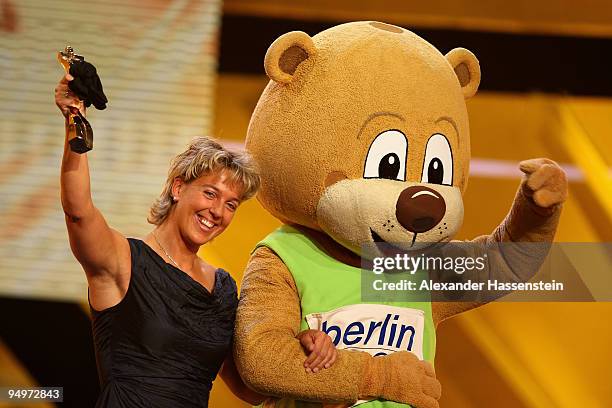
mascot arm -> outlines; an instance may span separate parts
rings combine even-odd
[[[552,242],[557,228],[561,212],[562,205],[567,196],[567,181],[565,173],[559,165],[551,160],[542,158],[524,161],[520,163],[520,168],[525,174],[516,194],[509,212],[501,224],[489,235],[485,235],[475,238],[472,242],[479,243],[485,246],[502,242],[535,242],[548,243]],[[455,302],[443,303],[433,303],[433,313],[436,324],[447,318],[482,305],[482,302]],[[538,271],[532,265],[540,265],[528,258],[528,254],[523,254],[525,259],[512,258],[514,266],[507,266],[506,271],[515,275],[517,280],[524,281],[528,280]],[[515,265],[526,265],[521,268]]]
[[[300,330],[301,312],[298,292],[292,277],[283,262],[268,248],[263,247],[256,250],[249,262],[242,284],[235,331],[235,354],[238,370],[247,384],[257,391],[272,395],[307,400],[350,402],[357,401],[359,394],[358,386],[369,356],[364,353],[339,350],[337,361],[329,368],[316,373],[307,373],[303,365],[306,355],[296,336]]]
[[[235,359],[238,370],[247,385],[257,391],[265,394],[302,400],[351,403],[361,398],[381,398],[408,403],[420,408],[437,408],[440,395],[440,385],[430,364],[420,360],[410,352],[398,352],[387,356],[375,358],[366,353],[354,351],[338,350],[338,359],[332,366],[317,373],[306,373],[303,365],[306,355],[296,336],[300,329],[301,313],[299,295],[292,276],[282,261],[269,248],[261,247],[255,251],[249,262],[242,284],[240,302],[238,307],[235,334]]]
[[[557,228],[561,212],[562,205],[567,196],[567,181],[565,173],[558,164],[548,159],[533,159],[521,162],[520,167],[525,174],[517,192],[510,211],[502,223],[497,228],[492,235],[478,238],[474,241],[491,240],[498,242],[552,242]]]

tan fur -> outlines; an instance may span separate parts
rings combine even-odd
[[[351,179],[361,178],[363,174],[363,159],[376,132],[386,129],[402,128],[410,139],[407,162],[408,181],[420,182],[423,163],[423,153],[429,136],[437,132],[447,135],[459,160],[454,162],[455,185],[463,191],[469,167],[469,129],[462,88],[451,65],[438,50],[406,29],[400,34],[378,29],[365,22],[341,25],[327,30],[312,38],[316,51],[311,50],[312,57],[300,64],[287,84],[288,75],[281,75],[280,82],[271,81],[265,89],[253,114],[248,131],[247,146],[263,169],[283,169],[283,171],[272,171],[263,178],[259,200],[274,215],[283,220],[320,230],[316,215],[317,203],[325,188],[326,177],[337,170]],[[280,58],[285,47],[294,45],[296,32],[283,35],[273,43],[266,57],[266,72],[274,70],[273,56]],[[470,65],[477,67],[478,63],[470,53],[459,53]],[[371,62],[387,58],[394,63],[376,66]],[[477,87],[479,82],[479,74],[466,86]],[[457,132],[451,123],[442,118],[449,118],[457,125]],[[350,151],[350,160],[343,160]]]
[[[449,242],[462,223],[463,211],[461,196],[467,185],[470,156],[469,126],[465,100],[476,93],[480,80],[480,68],[474,55],[465,49],[455,48],[445,56],[424,40],[403,28],[375,22],[356,22],[333,27],[311,38],[306,33],[294,32],[279,37],[266,53],[265,68],[271,80],[262,95],[249,124],[247,147],[258,162],[262,176],[262,187],[258,199],[276,217],[301,228],[329,254],[342,262],[355,264],[359,259],[361,244],[372,242],[371,228],[385,240],[408,243],[414,235],[398,224],[392,232],[380,227],[380,223],[395,216],[395,203],[407,188],[425,186],[447,201],[444,219],[448,227],[415,235],[415,245],[426,245],[437,237]],[[237,318],[235,354],[238,367],[246,382],[257,390],[268,394],[308,400],[353,402],[361,397],[377,397],[411,403],[417,407],[436,408],[439,396],[438,383],[424,367],[406,362],[399,366],[395,358],[374,359],[365,353],[340,350],[335,366],[314,375],[305,373],[302,364],[306,355],[295,338],[301,322],[300,300],[291,274],[281,260],[269,249],[259,248],[253,255],[246,270]],[[545,158],[521,162],[521,170],[526,174],[507,217],[492,234],[476,238],[477,242],[498,241],[552,241],[567,188],[564,172],[553,162]],[[402,137],[394,131],[405,135],[407,149],[402,176],[395,180],[367,178],[367,159],[379,134],[401,142]],[[426,183],[424,166],[431,139],[436,134],[442,134],[452,150],[452,186]],[[448,317],[479,305],[475,303],[433,303],[435,324]]]
[[[355,401],[359,396],[359,384],[369,359],[367,354],[339,350],[338,359],[332,367],[315,375],[306,373],[303,366],[306,355],[296,336],[300,328],[301,315],[298,292],[290,272],[275,254],[265,247],[256,250],[250,259],[241,288],[241,302],[238,310],[235,334],[235,354],[237,367],[246,383],[259,392],[273,395],[288,394],[304,400],[327,401]]]

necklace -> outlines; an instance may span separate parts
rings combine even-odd
[[[156,232],[152,232],[152,236],[153,235],[155,240],[158,245],[162,250],[169,260],[179,269],[181,269],[177,263],[169,254],[161,244],[155,233]]]

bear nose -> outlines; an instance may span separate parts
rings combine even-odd
[[[396,215],[397,219],[402,226],[408,230],[415,233],[421,233],[429,230],[439,223],[444,216],[446,208],[444,199],[434,190],[430,188],[422,186],[411,186],[402,191],[396,203]]]

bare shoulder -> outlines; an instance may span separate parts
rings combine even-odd
[[[193,276],[192,277],[205,287],[211,292],[212,292],[216,283],[216,279],[217,273],[218,268],[208,263],[203,259],[198,257],[199,266],[199,270],[200,274]]]
[[[209,275],[214,275],[219,268],[215,266],[210,264],[203,259],[199,257],[198,258],[200,265],[201,270],[204,274]]]

